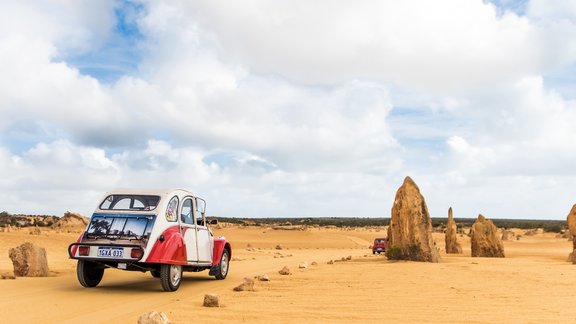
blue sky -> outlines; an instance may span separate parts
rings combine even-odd
[[[208,200],[208,214],[246,217],[327,216],[389,217],[396,189],[409,174],[421,188],[433,216],[442,217],[452,205],[456,217],[522,218],[563,219],[574,203],[576,147],[576,1],[484,1],[480,0],[402,1],[277,1],[251,0],[240,3],[229,1],[62,1],[42,0],[29,2],[7,1],[0,3],[0,199],[0,210],[16,213],[61,214],[69,210],[89,214],[105,191],[118,187],[175,187],[191,189]]]

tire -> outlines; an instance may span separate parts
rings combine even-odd
[[[163,290],[171,292],[176,291],[179,287],[181,283],[182,279],[182,266],[178,265],[162,264],[160,271],[160,278]]]
[[[221,280],[225,279],[228,273],[229,269],[229,253],[227,249],[224,249],[218,266],[218,271],[216,275],[215,276],[216,279]]]
[[[151,270],[150,272],[152,276],[152,277],[156,278],[160,278],[161,276],[161,274],[159,270]]]
[[[99,284],[103,277],[105,267],[96,263],[88,261],[79,260],[77,264],[77,276],[78,280],[83,287],[90,288],[95,287]]]

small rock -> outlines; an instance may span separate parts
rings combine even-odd
[[[219,297],[218,295],[213,293],[208,293],[210,294],[205,294],[203,304],[204,307],[219,307]]]
[[[326,263],[329,264],[334,264],[334,261],[332,260],[330,260]]]
[[[0,278],[4,280],[7,279],[16,279],[14,275],[8,272],[3,272],[5,273],[2,273],[0,277],[2,277]]]
[[[299,268],[304,269],[306,269],[308,266],[307,262],[304,262],[299,264]]]
[[[256,278],[260,281],[270,281],[270,279],[268,275],[267,274],[264,274],[260,275]]]
[[[167,316],[162,312],[153,311],[148,313],[147,313],[140,316],[138,320],[138,324],[170,324],[170,322]]]
[[[278,244],[279,245],[276,245],[275,249],[278,250],[282,250],[283,249],[282,245]]]
[[[232,289],[235,291],[254,291],[254,280],[246,277],[245,276],[244,280],[245,281],[236,287]]]
[[[284,275],[291,275],[291,271],[290,270],[287,266],[283,266],[285,267],[279,271],[279,274]]]
[[[310,264],[314,266],[318,264],[316,261],[314,261]]]
[[[243,261],[246,259],[238,257],[234,257],[230,260],[233,261]]]
[[[342,257],[340,261],[346,261],[346,258],[344,257]]]
[[[352,256],[351,255],[347,257],[346,256],[346,260],[352,260]]]

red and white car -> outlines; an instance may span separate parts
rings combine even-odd
[[[107,193],[95,210],[85,231],[81,234],[76,243],[71,244],[68,249],[69,257],[77,260],[77,278],[83,287],[95,287],[100,283],[105,269],[110,268],[143,272],[150,271],[153,276],[160,279],[164,291],[176,291],[180,285],[183,271],[194,271],[209,270],[209,274],[217,279],[225,279],[228,273],[232,250],[229,242],[223,237],[214,238],[205,215],[205,201],[188,191],[182,190],[127,190],[117,190]],[[210,224],[218,224],[215,219]]]

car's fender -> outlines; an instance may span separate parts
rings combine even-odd
[[[216,267],[219,263],[224,249],[227,249],[229,253],[228,257],[231,258],[232,254],[232,251],[230,243],[223,237],[218,237],[220,238],[214,239],[213,258],[212,265]]]
[[[173,264],[186,265],[187,261],[186,246],[178,226],[172,226],[163,232],[158,238],[154,244],[145,262],[152,263]]]
[[[77,245],[73,245],[71,249],[71,256],[75,256],[77,251],[78,247]],[[76,241],[76,243],[80,243],[82,241],[85,231],[83,231],[79,236]]]

